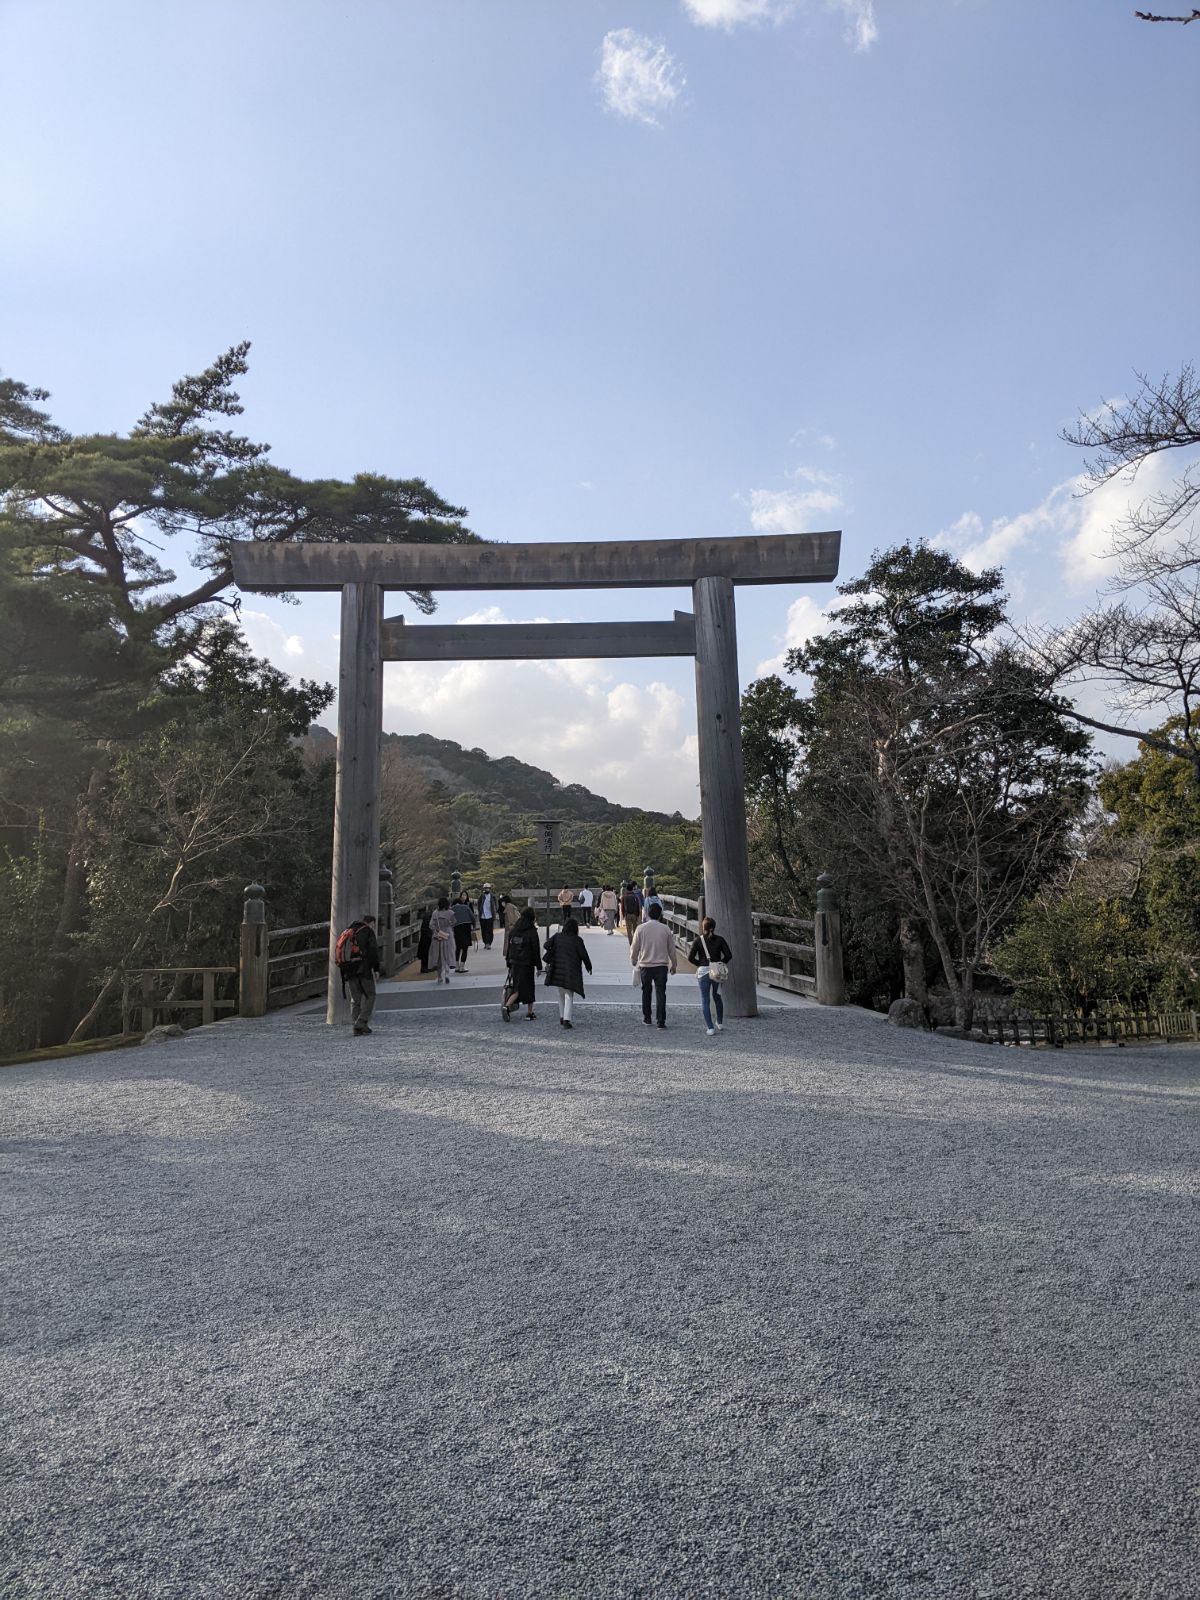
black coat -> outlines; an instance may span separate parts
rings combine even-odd
[[[540,938],[536,928],[531,926],[519,926],[513,930],[509,937],[508,954],[509,965],[514,968],[520,967],[541,970]]]
[[[358,975],[382,974],[381,953],[377,937],[372,927],[368,924],[356,921],[350,925],[357,929],[357,939],[358,947],[361,952],[361,958],[354,966]]]
[[[585,967],[590,975],[592,969],[590,959],[583,940],[579,935],[560,932],[551,937],[546,943],[546,984],[565,988],[578,996],[584,997],[583,971]]]

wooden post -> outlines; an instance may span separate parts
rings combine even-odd
[[[734,1018],[758,1015],[747,838],[733,580],[722,577],[701,577],[693,584],[696,636],[696,685],[703,866],[707,911],[732,949],[734,958],[724,992],[726,1008]]]
[[[141,1030],[143,1034],[149,1033],[155,1025],[155,1010],[153,1001],[154,979],[154,973],[143,971],[140,975],[140,987],[142,1003],[141,1018]]]
[[[396,936],[393,874],[388,866],[381,864],[379,870],[379,926],[378,933],[384,976],[391,977],[396,971]]]
[[[845,1004],[845,993],[840,918],[840,913],[832,878],[824,872],[818,878],[814,932],[816,995],[819,1004],[840,1005]]]
[[[244,889],[243,921],[240,932],[239,967],[239,1016],[251,1018],[263,1017],[266,1013],[268,993],[268,943],[263,885],[252,883]]]
[[[201,1019],[202,1025],[211,1024],[215,1019],[215,973],[209,969],[202,972],[202,990]]]
[[[377,914],[379,887],[379,806],[382,721],[382,674],[381,641],[383,590],[379,584],[351,582],[342,586],[336,783],[332,875],[327,1023],[344,1021],[349,1012],[333,956],[338,934],[359,916]]]

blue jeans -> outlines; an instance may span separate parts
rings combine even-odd
[[[702,1011],[706,1027],[712,1029],[714,1025],[709,1000],[715,1001],[717,1023],[723,1022],[723,1002],[720,992],[720,985],[712,980],[708,974],[704,973],[699,976],[699,985]]]

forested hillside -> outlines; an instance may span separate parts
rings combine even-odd
[[[587,822],[616,823],[634,815],[648,816],[664,823],[674,820],[661,812],[645,812],[609,801],[580,784],[562,784],[552,773],[510,756],[492,756],[481,748],[468,749],[451,740],[437,738],[431,734],[384,734],[384,751],[397,750],[413,768],[448,795],[471,794],[483,802],[533,816],[542,815]],[[333,755],[337,746],[334,734],[319,724],[312,725],[305,742],[315,756]]]
[[[442,892],[456,869],[471,891],[488,881],[501,890],[545,884],[548,866],[534,838],[534,821],[549,816],[562,822],[561,848],[550,867],[555,884],[614,883],[652,868],[664,890],[695,895],[701,872],[698,822],[617,805],[578,785],[561,785],[554,775],[511,756],[492,756],[428,734],[384,736],[381,791],[381,849],[393,871],[398,902],[422,902]],[[315,724],[300,742],[323,793],[331,795],[336,740],[326,728]]]

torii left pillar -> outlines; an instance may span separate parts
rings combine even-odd
[[[379,881],[381,740],[382,732],[382,653],[383,587],[375,583],[348,583],[342,586],[336,782],[330,928],[329,978],[327,1023],[343,1021],[349,1015],[333,953],[338,935],[352,921],[368,913],[378,916]]]

